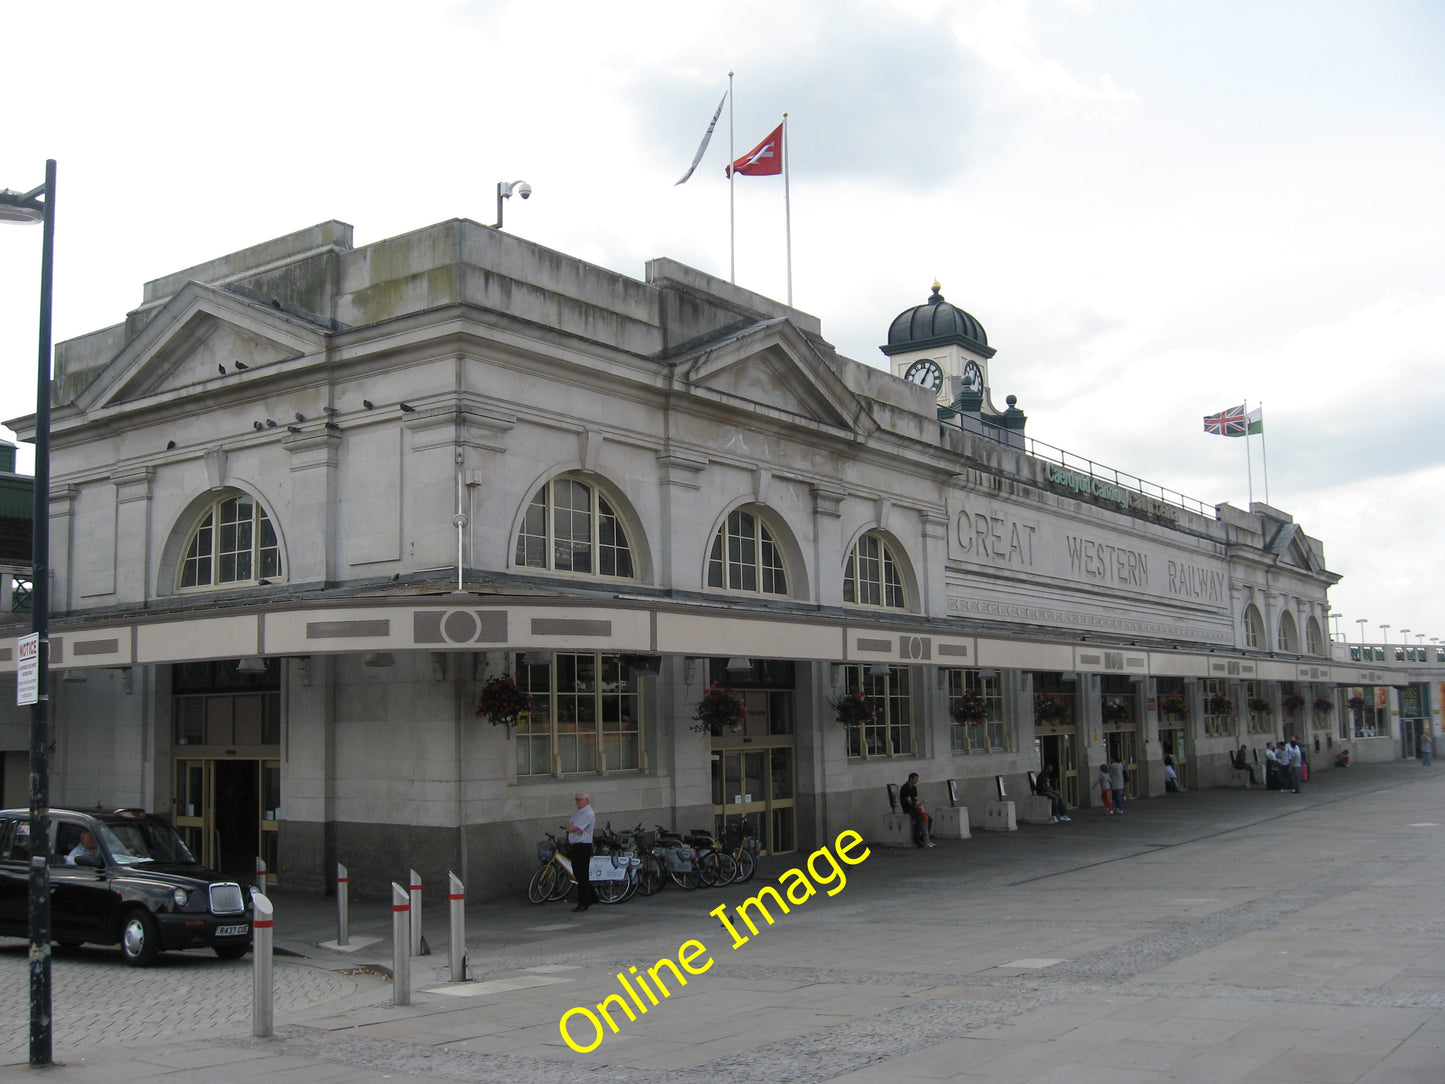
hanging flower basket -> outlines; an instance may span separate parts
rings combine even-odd
[[[1326,715],[1332,713],[1335,706],[1333,700],[1327,697],[1321,695],[1315,697],[1312,703],[1314,713],[1318,715]]]
[[[1293,718],[1300,709],[1302,709],[1305,703],[1305,698],[1301,695],[1297,693],[1290,693],[1283,697],[1281,703],[1282,708],[1287,717]]]
[[[989,715],[987,698],[975,690],[965,690],[952,707],[951,714],[954,722],[961,726],[982,726],[988,721]]]
[[[531,696],[520,688],[514,676],[505,674],[492,677],[486,682],[479,695],[475,715],[485,718],[494,725],[510,726],[516,723],[519,716],[535,710],[535,704]]]
[[[1067,720],[1069,713],[1069,704],[1064,698],[1054,693],[1044,692],[1035,696],[1035,715],[1037,720],[1052,722],[1058,722]]]
[[[1272,706],[1269,700],[1262,697],[1253,696],[1248,699],[1248,708],[1250,713],[1256,715],[1268,715],[1272,713]]]
[[[1164,695],[1160,703],[1160,710],[1166,715],[1187,718],[1189,713],[1189,704],[1186,696],[1179,693],[1169,693]]]
[[[714,682],[695,706],[693,718],[697,721],[689,727],[694,732],[716,736],[725,732],[738,730],[746,720],[746,704],[727,687]]]
[[[1351,710],[1357,714],[1364,711],[1366,707],[1366,700],[1361,696],[1351,696],[1348,701],[1348,705]]]
[[[830,701],[830,705],[834,710],[836,723],[843,726],[853,726],[876,722],[879,714],[861,689],[856,689]]]
[[[1217,693],[1210,696],[1205,704],[1208,715],[1225,716],[1233,715],[1236,709],[1233,701],[1226,695]]]
[[[1103,720],[1107,723],[1118,724],[1130,721],[1132,713],[1129,705],[1126,701],[1119,699],[1112,699],[1105,702],[1102,709]]]

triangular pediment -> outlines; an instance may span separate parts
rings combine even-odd
[[[785,318],[758,324],[719,342],[702,347],[677,362],[680,379],[696,393],[718,397],[733,406],[748,402],[760,411],[826,426],[851,427],[858,413],[856,398],[834,371],[813,348],[804,335]]]
[[[79,405],[88,410],[162,395],[175,396],[214,389],[250,377],[270,366],[291,361],[325,349],[325,330],[310,320],[270,308],[219,288],[191,282],[168,301],[104,369],[79,398]]]

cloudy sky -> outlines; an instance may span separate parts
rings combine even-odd
[[[1031,436],[1206,502],[1249,502],[1244,442],[1205,435],[1200,417],[1244,401],[1265,406],[1269,500],[1325,542],[1328,566],[1345,578],[1330,596],[1347,634],[1445,636],[1445,452],[1441,328],[1445,326],[1445,66],[1445,6],[1426,0],[1039,0],[802,0],[796,3],[386,2],[119,5],[78,0],[41,36],[6,35],[0,49],[10,106],[0,146],[0,186],[24,190],[41,182],[46,157],[59,160],[55,330],[57,341],[118,322],[140,302],[142,282],[331,217],[352,223],[358,245],[457,216],[493,222],[496,181],[526,178],[536,195],[505,210],[511,232],[640,278],[646,258],[667,255],[724,277],[730,272],[726,116],[697,175],[676,187],[733,70],[736,153],[742,154],[790,113],[794,298],[844,354],[876,366],[891,317],[926,298],[932,279],[988,329],[995,400],[1017,394]],[[0,229],[0,418],[33,411],[39,229]],[[742,177],[737,186],[737,282],[781,299],[786,294],[781,183]],[[1266,496],[1261,446],[1254,440],[1254,499]]]

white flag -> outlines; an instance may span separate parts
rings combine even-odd
[[[684,183],[691,177],[705,153],[727,97],[727,92],[725,92],[711,121],[708,126],[690,166],[687,171],[675,186]]]

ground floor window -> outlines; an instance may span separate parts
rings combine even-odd
[[[560,653],[539,656],[536,652],[518,656],[518,683],[533,699],[535,710],[518,718],[516,729],[516,771],[518,776],[581,774],[640,768],[642,731],[641,704],[635,680],[620,656],[592,653]]]
[[[851,757],[896,756],[911,756],[916,754],[913,718],[912,673],[910,668],[897,666],[879,667],[876,674],[871,666],[849,665],[844,667],[844,693],[861,690],[873,710],[870,720],[847,726],[847,755]]]
[[[1204,711],[1203,728],[1206,736],[1232,735],[1236,733],[1236,720],[1234,698],[1231,694],[1228,682],[1223,679],[1204,679],[1203,684],[1203,697]]]
[[[948,712],[954,723],[950,728],[950,744],[954,752],[984,753],[1009,751],[1012,747],[1011,732],[1005,718],[1001,679],[996,670],[950,668],[944,670]],[[957,709],[966,697],[979,705],[985,714],[983,721],[958,723]]]
[[[1265,686],[1263,682],[1255,681],[1248,681],[1243,684],[1242,692],[1247,708],[1248,732],[1252,734],[1265,735],[1272,735],[1276,730],[1269,703],[1265,694]]]
[[[1389,735],[1388,714],[1388,687],[1365,687],[1352,687],[1347,690],[1347,711],[1342,723],[1341,737],[1365,738]]]

